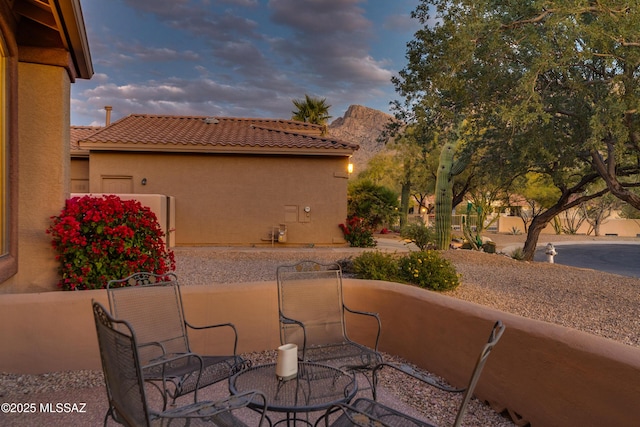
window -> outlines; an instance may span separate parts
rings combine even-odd
[[[8,213],[9,209],[9,163],[7,121],[6,107],[7,105],[7,85],[6,81],[7,77],[7,63],[5,50],[3,41],[0,36],[0,257],[9,254],[9,230],[8,223],[9,217]]]

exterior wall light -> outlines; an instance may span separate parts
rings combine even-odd
[[[347,170],[349,174],[353,173],[354,167],[353,163],[348,163],[348,165]]]

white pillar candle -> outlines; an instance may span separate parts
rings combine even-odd
[[[276,368],[276,375],[279,379],[284,381],[293,378],[297,375],[298,365],[298,349],[296,344],[284,344],[278,348]]]

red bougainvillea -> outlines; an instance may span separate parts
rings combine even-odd
[[[77,290],[105,288],[109,280],[124,278],[135,272],[144,271],[160,274],[175,270],[175,261],[173,252],[167,249],[162,239],[163,233],[153,212],[148,208],[133,200],[121,200],[118,196],[109,195],[101,197],[87,196],[72,198],[66,201],[65,207],[59,216],[52,217],[52,224],[46,232],[52,236],[52,245],[57,254],[56,258],[60,263],[59,271],[62,277],[58,285],[65,290]]]
[[[375,247],[376,243],[374,238],[372,232],[368,230],[363,219],[356,216],[352,216],[347,218],[346,224],[338,224],[343,233],[346,241],[353,247]]]

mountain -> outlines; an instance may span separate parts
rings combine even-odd
[[[361,171],[365,168],[370,158],[384,149],[385,144],[377,140],[390,120],[393,120],[393,116],[384,112],[359,105],[351,105],[342,117],[335,119],[328,127],[328,132],[333,137],[348,142],[357,144],[361,147],[353,154],[352,161],[356,172]]]

